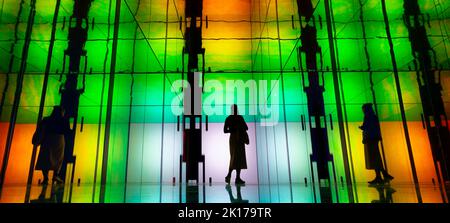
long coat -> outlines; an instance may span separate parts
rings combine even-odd
[[[40,149],[35,169],[38,170],[51,170],[59,172],[63,162],[64,156],[65,140],[65,136],[70,130],[70,125],[68,120],[62,118],[46,117],[41,122],[39,128],[41,128],[43,132],[42,135],[42,139],[40,143]]]
[[[383,165],[381,157],[379,150],[378,143],[381,139],[381,132],[379,123],[378,119],[376,115],[365,115],[363,125],[360,127],[363,131],[363,142],[364,146],[365,154],[366,169],[382,169]]]
[[[229,144],[230,154],[230,158],[229,169],[247,169],[245,146],[247,134],[248,127],[245,121],[241,115],[231,115],[226,118],[224,128],[224,133],[230,133]]]

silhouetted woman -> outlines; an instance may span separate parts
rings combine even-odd
[[[371,103],[367,103],[362,106],[362,108],[364,115],[364,120],[363,125],[359,127],[363,132],[363,140],[365,155],[366,169],[372,170],[371,169],[375,170],[376,175],[375,179],[369,182],[369,184],[380,184],[386,182],[388,182],[394,178],[384,169],[378,146],[378,143],[381,139],[381,133],[379,121],[377,116],[376,116]],[[383,180],[380,173],[383,173],[384,180]]]
[[[241,115],[238,115],[238,109],[235,103],[231,108],[232,115],[228,116],[225,121],[224,129],[224,133],[230,133],[229,143],[230,153],[230,157],[229,170],[227,175],[225,178],[226,183],[230,183],[231,174],[234,169],[236,170],[236,177],[235,184],[244,184],[245,182],[240,178],[240,174],[242,169],[247,169],[246,157],[245,148],[245,144],[249,143],[247,132],[248,128],[246,123],[244,119]]]
[[[35,169],[42,171],[44,178],[42,184],[48,184],[48,174],[51,169],[53,172],[53,182],[61,183],[64,181],[59,177],[59,172],[63,163],[64,155],[65,140],[64,136],[70,131],[70,125],[68,121],[64,116],[64,110],[59,106],[55,106],[52,113],[49,117],[45,117],[38,126],[40,136],[35,140],[33,136],[33,144],[40,145],[40,149]]]

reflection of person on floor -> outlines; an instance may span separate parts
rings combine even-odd
[[[371,169],[375,170],[376,175],[375,179],[369,182],[369,184],[380,184],[391,181],[393,178],[384,168],[378,146],[378,143],[381,139],[381,133],[379,121],[377,116],[376,116],[371,103],[363,104],[362,108],[364,115],[364,120],[363,125],[359,127],[363,132],[363,140],[365,155],[366,169],[372,170]],[[383,173],[384,181],[381,176],[381,173]]]
[[[53,170],[53,182],[61,183],[64,181],[59,177],[59,172],[63,162],[64,156],[65,136],[70,130],[70,125],[68,120],[64,116],[65,112],[63,108],[59,106],[55,106],[52,113],[49,117],[45,117],[39,124],[35,134],[33,137],[33,145],[40,145],[40,149],[35,169],[42,171],[44,178],[42,184],[44,185],[48,184],[48,174],[50,170]]]
[[[44,185],[43,186],[41,192],[39,195],[38,199],[29,201],[32,203],[62,203],[62,201],[64,190],[64,186],[61,184],[56,184],[52,186],[50,198],[45,198],[46,196],[48,185],[46,184]]]
[[[224,128],[224,133],[230,133],[229,143],[230,153],[230,157],[229,170],[227,175],[225,178],[226,183],[230,183],[231,174],[234,168],[236,171],[236,177],[235,184],[246,184],[240,177],[241,169],[247,169],[246,157],[245,148],[245,144],[249,144],[249,141],[247,133],[248,127],[244,119],[241,115],[238,115],[238,108],[235,103],[231,108],[232,115],[228,116],[225,121]]]
[[[375,185],[373,186],[377,189],[379,196],[379,200],[373,200],[372,203],[393,203],[393,199],[392,194],[396,192],[390,185]]]
[[[231,187],[228,183],[226,186],[226,189],[229,195],[230,201],[232,203],[249,203],[249,201],[248,200],[244,200],[242,199],[241,190],[242,185],[238,184],[236,186],[237,193],[237,197],[235,198],[234,198]]]

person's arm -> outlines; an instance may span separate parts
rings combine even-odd
[[[367,118],[368,117],[364,116],[364,120],[362,125],[358,127],[362,130],[366,130],[367,126]]]
[[[229,124],[229,120],[228,117],[225,121],[224,128],[224,133],[230,133]]]

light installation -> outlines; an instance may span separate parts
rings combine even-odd
[[[441,0],[367,1],[359,0],[341,1],[251,0],[212,1],[154,0],[80,1],[2,0],[0,12],[0,56],[2,60],[0,64],[0,158],[2,185],[37,184],[41,176],[38,171],[29,171],[34,152],[31,138],[38,120],[50,113],[53,106],[63,104],[73,109],[70,113],[73,137],[68,149],[67,180],[91,185],[78,202],[114,202],[133,201],[133,186],[117,186],[126,183],[150,183],[153,196],[143,202],[170,202],[178,199],[178,189],[166,192],[161,185],[180,180],[180,157],[186,149],[185,130],[178,127],[186,123],[193,129],[200,124],[201,130],[195,135],[201,139],[196,145],[204,156],[206,181],[221,184],[228,167],[228,137],[221,128],[232,104],[237,103],[249,127],[250,144],[247,148],[248,169],[242,173],[248,184],[257,185],[257,202],[362,202],[371,200],[358,183],[364,183],[374,177],[365,167],[361,133],[358,128],[363,119],[361,104],[372,102],[381,122],[382,137],[381,150],[385,166],[395,177],[394,184],[438,184],[436,193],[424,195],[420,187],[412,187],[412,192],[417,196],[398,198],[405,202],[431,202],[445,200],[446,192],[443,183],[448,180],[448,166],[449,58],[449,3]],[[206,113],[201,114],[201,122],[173,114],[173,99],[180,96],[180,89],[172,89],[177,80],[193,78],[193,71],[201,71],[202,101],[210,102],[215,94],[224,96],[215,98],[214,107],[221,114],[209,115],[206,132]],[[226,85],[230,80],[255,81],[258,91],[252,95],[248,89],[244,98],[235,97],[235,90],[213,88]],[[194,60],[190,46],[198,46],[190,41],[201,41],[201,46],[194,50],[198,57]],[[183,159],[181,176],[186,177],[188,164]],[[79,98],[76,103],[65,104],[66,98]],[[268,125],[271,117],[277,117],[277,125]],[[321,184],[305,188],[298,186],[314,182]],[[27,194],[32,197],[38,192],[28,188]],[[190,15],[190,7],[200,10]],[[311,190],[306,197],[303,190]]]

